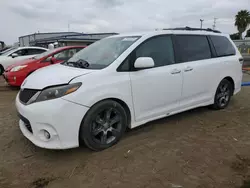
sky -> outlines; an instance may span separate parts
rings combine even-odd
[[[4,41],[8,44],[12,44],[17,41],[19,36],[30,34],[37,32],[50,32],[71,31],[88,33],[107,32],[116,32],[121,33],[126,32],[151,31],[156,29],[188,26],[193,27],[200,27],[200,19],[204,19],[203,28],[212,28],[214,18],[217,18],[216,29],[229,34],[237,31],[234,25],[234,18],[238,11],[244,9],[250,9],[250,0],[0,0],[0,40]]]

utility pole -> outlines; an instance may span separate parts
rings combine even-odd
[[[214,18],[213,30],[215,30],[216,26],[216,20],[219,18]]]
[[[200,19],[201,24],[200,28],[202,29],[202,27],[204,19]]]

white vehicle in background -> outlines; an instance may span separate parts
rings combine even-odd
[[[2,75],[4,71],[8,66],[13,64],[20,60],[22,60],[34,57],[35,56],[38,54],[42,53],[48,50],[48,49],[40,47],[20,47],[16,48],[11,48],[4,51],[0,53],[0,75]]]
[[[50,66],[36,71],[25,80],[16,99],[16,105],[20,118],[19,126],[23,134],[36,145],[44,148],[55,149],[64,149],[76,147],[83,143],[93,150],[100,150],[108,148],[118,142],[127,128],[134,128],[150,121],[168,116],[201,106],[211,105],[216,109],[223,109],[227,107],[232,96],[241,90],[243,58],[229,36],[213,30],[203,30],[192,28],[177,28],[175,29],[125,35],[116,35],[100,40],[77,53],[71,58],[63,63]]]

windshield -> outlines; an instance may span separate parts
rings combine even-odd
[[[2,56],[9,54],[9,52],[16,50],[16,48],[10,48],[5,50],[1,52],[0,51],[0,55],[4,55]]]
[[[49,50],[37,55],[32,58],[32,59],[36,59],[37,60],[46,56],[52,53],[53,53],[59,49],[52,49],[54,50]]]
[[[71,58],[63,64],[68,66],[72,66],[80,68],[95,69],[100,69],[104,68],[108,66],[112,63],[127,49],[137,40],[140,38],[137,36],[130,36],[128,37],[118,37],[106,38],[99,41],[98,41],[77,53]]]

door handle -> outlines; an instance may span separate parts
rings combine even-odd
[[[191,67],[187,67],[184,71],[186,72],[191,71],[194,69]]]
[[[171,71],[171,74],[177,74],[181,73],[181,70],[175,69]]]

